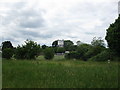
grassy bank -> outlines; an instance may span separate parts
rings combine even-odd
[[[86,62],[82,61],[64,60],[55,60],[51,61],[39,60],[30,60],[32,61],[24,60],[3,60],[3,88],[114,88],[118,87],[118,63],[116,62],[112,62],[109,64],[106,62],[94,62],[90,61]]]

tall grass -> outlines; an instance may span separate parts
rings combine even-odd
[[[60,61],[52,60],[54,61],[36,60],[37,61],[29,60],[31,61],[25,60],[3,60],[3,88],[117,88],[118,86],[118,63],[116,62],[112,62],[109,64],[106,62],[94,62],[90,61],[86,62],[82,61],[64,60],[58,60]]]

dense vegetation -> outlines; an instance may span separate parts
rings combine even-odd
[[[45,59],[48,59],[49,60],[54,58],[54,52],[52,48],[46,48],[44,51],[44,55]]]
[[[54,45],[51,47],[47,47],[49,46],[43,45],[42,47],[35,42],[30,40],[26,40],[24,45],[20,46],[19,44],[18,46],[13,48],[14,47],[10,48],[5,48],[3,51],[3,58],[10,59],[10,58],[17,59],[26,59],[30,60],[31,59],[35,59],[40,55],[44,55],[45,59],[53,60],[52,59],[54,58],[54,54],[65,54],[65,58],[68,59],[73,59],[82,60],[86,61],[95,56],[101,53],[102,52],[104,52],[104,50],[108,51],[106,47],[105,49],[104,42],[102,39],[98,38],[93,38],[93,41],[92,39],[91,44],[82,43],[79,45],[73,45],[72,41],[68,40],[65,40],[65,47],[59,47]],[[4,43],[3,41],[3,46],[7,46],[8,45],[4,44]],[[109,54],[105,54],[107,53],[104,54],[108,56],[106,57],[109,57]],[[69,53],[65,53],[65,51],[69,51]],[[11,41],[10,44],[12,47]],[[56,41],[53,42],[53,43],[54,44]],[[103,55],[102,53],[101,55]],[[107,58],[106,60],[108,60]]]
[[[42,45],[42,47],[35,42],[30,40],[26,40],[25,43],[25,45],[20,46],[19,44],[18,46],[13,48],[14,47],[10,48],[5,44],[4,43],[7,41],[3,42],[3,47],[4,46],[7,46],[7,47],[3,49],[2,57],[8,59],[12,58],[15,59],[26,59],[30,60],[31,59],[35,59],[40,55],[44,55],[44,58],[48,60],[48,59],[51,60],[54,58],[54,54],[61,54],[59,55],[65,54],[65,58],[68,59],[73,59],[86,61],[90,60],[95,61],[106,61],[110,59],[111,60],[118,60],[118,59],[120,57],[115,55],[117,54],[116,53],[110,49],[105,47],[104,41],[100,38],[96,38],[95,36],[91,42],[91,44],[82,43],[79,45],[73,45],[70,40],[65,40],[68,46],[64,47],[58,47],[54,45],[51,47],[44,45]],[[64,53],[67,51],[69,51],[69,53]],[[53,43],[54,44],[56,41],[53,42]],[[10,44],[11,46],[13,45],[11,44]],[[116,57],[117,57],[118,57],[117,59]]]
[[[115,23],[111,24],[107,30],[106,40],[107,40],[109,48],[113,51],[119,56],[120,56],[120,14],[118,18],[119,19],[116,19]]]

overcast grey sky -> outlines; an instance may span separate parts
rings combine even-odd
[[[95,36],[104,38],[106,34],[106,30],[112,22],[113,23],[118,16],[118,0],[0,0],[0,43],[6,40],[10,40],[13,44],[15,46],[23,44],[23,42],[27,39],[33,40],[42,45],[44,44],[51,45],[51,43],[55,40],[59,39],[63,39],[67,40],[68,39],[74,41],[74,43],[79,40],[86,43],[90,43]]]

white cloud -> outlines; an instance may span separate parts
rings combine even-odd
[[[10,40],[12,41],[14,45],[21,44],[25,39],[29,38],[38,42],[39,43],[44,44],[51,45],[52,41],[56,40],[57,39],[70,39],[76,42],[77,40],[81,40],[83,42],[90,43],[93,37],[95,36],[104,38],[105,36],[106,30],[109,26],[110,24],[114,22],[117,17],[117,4],[118,0],[0,0],[0,18],[2,22],[1,21],[0,28],[0,37],[4,39],[5,40]]]

